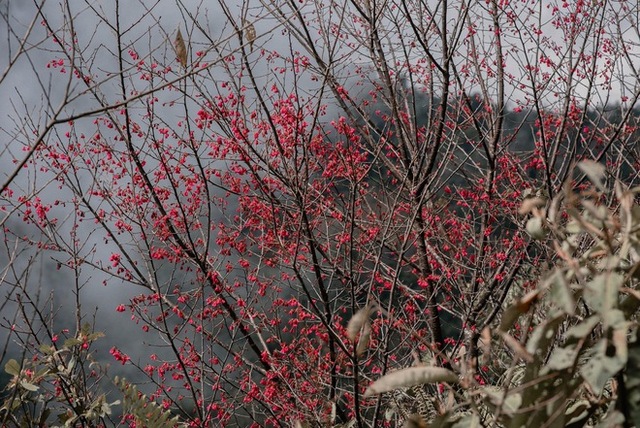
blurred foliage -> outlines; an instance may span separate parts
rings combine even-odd
[[[174,428],[178,423],[178,416],[172,417],[171,412],[151,401],[143,394],[139,392],[137,386],[132,384],[121,378],[116,377],[114,382],[123,394],[123,406],[125,412],[133,417],[136,426],[152,427],[159,428]]]
[[[31,358],[20,361],[9,359],[3,369],[11,378],[3,393],[4,399],[0,408],[0,418],[2,426],[18,426],[22,427],[49,426],[52,418],[61,426],[70,427],[79,426],[104,426],[106,418],[112,413],[112,408],[118,401],[109,403],[99,384],[105,373],[94,360],[91,349],[91,343],[104,336],[101,332],[94,332],[90,323],[85,323],[75,335],[64,340],[59,345],[57,339],[52,340],[53,345],[41,344],[38,352]]]
[[[91,349],[91,344],[105,335],[94,331],[89,323],[82,326],[79,332],[58,344],[55,339],[52,346],[44,344],[40,345],[39,353],[32,358],[19,361],[11,359],[4,365],[4,370],[11,378],[3,393],[3,400],[0,410],[0,426],[35,427],[57,426],[72,427],[100,427],[117,425],[119,420],[133,422],[138,426],[149,427],[175,427],[177,422],[171,414],[139,392],[137,388],[123,379],[116,378],[114,382],[121,393],[122,400],[107,401],[107,393],[102,382],[105,372],[94,359]],[[115,413],[124,417],[115,417],[115,423],[110,417]],[[114,413],[114,407],[119,407]]]
[[[539,283],[537,289],[515,299],[505,307],[500,322],[475,335],[475,351],[462,351],[457,363],[451,363],[458,378],[452,382],[452,372],[437,369],[440,376],[424,376],[435,371],[436,367],[412,368],[392,372],[377,380],[368,391],[369,395],[404,388],[413,388],[420,383],[438,383],[440,392],[435,395],[440,405],[426,417],[415,415],[408,416],[405,426],[454,427],[458,428],[486,426],[519,427],[596,427],[639,426],[640,420],[640,346],[637,317],[640,301],[638,286],[640,259],[640,208],[636,201],[640,188],[627,189],[618,181],[609,184],[604,167],[596,162],[584,161],[577,165],[575,179],[567,182],[562,192],[549,201],[541,198],[524,200],[520,213],[530,217],[524,220],[531,238],[554,250],[558,262]],[[477,370],[485,365],[502,374],[490,383],[478,381]]]

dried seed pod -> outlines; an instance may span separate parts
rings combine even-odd
[[[358,335],[365,325],[369,323],[369,317],[371,313],[371,309],[368,305],[361,309],[354,314],[350,320],[347,327],[347,335],[349,339],[353,342],[355,342],[358,336]]]
[[[256,38],[256,32],[255,28],[252,23],[249,22],[245,20],[243,20],[244,33],[246,40],[249,44],[250,45],[250,49],[253,50],[253,44]]]
[[[359,339],[356,346],[356,355],[359,357],[363,355],[367,350],[369,346],[372,329],[369,321],[367,318],[367,322],[363,325],[361,335],[360,333]]]
[[[365,392],[364,396],[368,397],[401,388],[405,388],[428,383],[457,383],[459,380],[457,375],[453,372],[445,368],[437,367],[422,366],[420,367],[412,367],[403,369],[388,373],[369,386]]]
[[[187,65],[187,51],[185,42],[180,30],[178,28],[177,34],[174,41],[174,47],[177,58],[180,63],[185,69]]]

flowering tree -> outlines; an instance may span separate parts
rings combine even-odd
[[[119,2],[104,8],[80,0],[64,2],[58,10],[36,2],[31,26],[12,20],[16,12],[7,3],[4,22],[8,35],[2,86],[27,68],[38,85],[19,87],[30,97],[10,96],[15,112],[1,125],[7,142],[0,155],[5,168],[1,190],[6,266],[1,275],[13,315],[3,315],[8,353],[18,345],[27,359],[87,374],[94,342],[103,332],[113,361],[137,368],[150,399],[193,426],[288,426],[293,423],[395,426],[410,418],[418,394],[443,391],[417,388],[413,392],[363,396],[366,386],[389,371],[426,363],[466,377],[469,386],[496,383],[511,360],[490,365],[479,360],[483,332],[498,326],[507,303],[532,289],[557,256],[541,229],[517,211],[527,196],[551,201],[570,178],[575,161],[586,157],[606,165],[621,182],[637,182],[638,43],[637,2],[579,1],[288,1],[235,4]],[[30,387],[70,406],[64,420],[85,424],[110,418],[105,398],[92,391],[87,377],[78,385],[48,369],[30,374]],[[147,348],[109,341],[113,334],[83,310],[82,299],[96,282],[116,291],[125,288],[136,295],[98,310],[123,312],[126,329],[141,329]],[[46,277],[33,280],[39,262],[71,275],[74,286],[55,290],[46,300],[38,294]],[[68,289],[74,289],[75,327],[56,322],[56,307],[70,300]],[[26,363],[11,364],[9,375],[23,377]],[[180,22],[160,17],[173,6]],[[141,414],[131,411],[122,421],[135,422]]]

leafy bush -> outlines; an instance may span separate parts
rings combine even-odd
[[[90,324],[85,324],[75,337],[67,338],[61,345],[41,345],[39,354],[30,359],[24,359],[21,363],[12,358],[5,364],[4,371],[12,377],[4,392],[4,401],[0,410],[1,426],[13,425],[23,427],[48,426],[52,418],[64,427],[103,427],[120,419],[136,426],[163,428],[175,427],[178,423],[178,418],[138,391],[138,387],[117,376],[113,381],[123,399],[108,402],[104,379],[106,372],[94,359],[90,348],[94,341],[104,336],[101,332],[93,332]],[[115,421],[110,417],[115,416]]]
[[[580,180],[567,182],[563,191],[549,201],[539,198],[525,199],[520,212],[531,216],[527,223],[529,234],[555,250],[559,262],[539,282],[538,288],[517,299],[506,308],[499,326],[487,327],[475,337],[480,341],[476,350],[464,352],[449,370],[437,367],[419,366],[393,372],[379,379],[368,388],[368,395],[429,383],[440,383],[443,387],[439,414],[431,414],[430,427],[469,427],[478,426],[531,427],[630,426],[640,424],[640,346],[637,317],[640,300],[638,281],[640,277],[640,206],[635,202],[640,188],[627,189],[617,180],[612,189],[606,188],[604,167],[594,162],[582,161],[578,167],[590,181],[590,186],[582,185]],[[498,368],[502,373],[493,383],[481,385],[474,379],[479,359]],[[613,198],[618,208],[614,211],[602,203]],[[419,417],[415,416],[407,424],[416,424]]]
[[[12,378],[4,390],[4,401],[0,410],[0,420],[3,426],[47,426],[51,415],[59,423],[65,426],[102,426],[105,419],[112,414],[112,408],[118,401],[109,403],[101,383],[105,371],[94,360],[90,349],[94,341],[103,336],[101,332],[93,332],[90,324],[84,324],[74,337],[69,337],[60,344],[56,344],[57,340],[53,340],[53,345],[42,344],[32,358],[24,359],[20,362],[12,358],[5,363],[4,370]]]

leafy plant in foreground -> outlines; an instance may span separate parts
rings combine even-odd
[[[599,163],[583,161],[578,168],[590,180],[591,186],[569,181],[561,193],[548,202],[540,198],[524,201],[521,212],[531,215],[527,227],[532,236],[552,247],[558,256],[558,264],[539,283],[538,288],[517,299],[505,310],[499,327],[483,331],[482,359],[489,359],[498,354],[498,349],[508,349],[512,360],[500,361],[506,366],[503,375],[494,385],[479,385],[468,376],[478,361],[478,355],[466,355],[456,367],[458,376],[452,371],[436,367],[414,367],[389,373],[370,386],[367,394],[371,395],[424,383],[439,383],[446,386],[447,404],[442,413],[433,417],[429,426],[440,427],[502,426],[507,427],[533,427],[630,426],[640,424],[638,353],[638,329],[637,314],[640,303],[638,284],[640,261],[640,207],[635,201],[640,188],[627,189],[616,180],[611,191],[605,184],[605,170]],[[609,197],[617,201],[615,212],[601,203]]]
[[[85,324],[75,336],[67,338],[60,345],[55,338],[52,345],[42,344],[32,358],[19,361],[11,359],[5,363],[4,370],[11,378],[3,393],[4,398],[0,410],[0,418],[3,426],[47,426],[51,415],[59,423],[66,427],[84,426],[93,427],[103,426],[112,413],[112,409],[119,401],[109,403],[100,383],[104,375],[100,366],[95,362],[90,348],[94,341],[104,336],[102,332],[93,332],[90,324]]]

